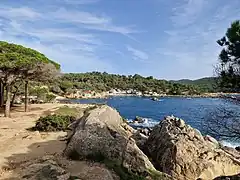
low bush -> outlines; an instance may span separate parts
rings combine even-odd
[[[49,93],[47,94],[46,95],[46,99],[45,97],[46,101],[47,102],[52,102],[56,99],[56,95],[52,94],[53,93]]]
[[[77,117],[79,114],[81,110],[77,108],[73,107],[64,106],[60,107],[55,111],[54,112],[55,114],[63,116],[72,116]]]
[[[65,115],[67,116],[59,115],[48,115],[45,117],[41,117],[36,121],[36,125],[32,128],[32,130],[43,131],[47,132],[60,131],[66,131],[71,123],[77,119],[73,116]]]

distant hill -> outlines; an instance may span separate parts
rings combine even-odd
[[[64,74],[51,84],[51,91],[55,93],[66,93],[70,94],[75,91],[80,89],[83,90],[99,92],[104,92],[109,91],[113,89],[128,90],[133,89],[142,92],[155,92],[159,94],[180,95],[185,94],[192,95],[199,94],[202,92],[200,88],[196,86],[192,85],[177,83],[171,82],[166,80],[162,80],[156,79],[152,76],[144,77],[138,74],[133,75],[129,75],[109,74],[105,72],[90,72],[86,73],[68,73]]]
[[[206,77],[204,78],[203,78],[195,80],[184,79],[178,80],[172,80],[171,82],[182,84],[189,85],[194,85],[199,87],[202,91],[207,92],[215,92],[217,91],[216,87],[216,83],[217,79],[216,77]]]

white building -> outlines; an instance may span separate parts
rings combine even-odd
[[[137,97],[138,96],[142,96],[143,95],[142,92],[136,92]]]

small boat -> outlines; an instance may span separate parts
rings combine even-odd
[[[150,100],[156,101],[160,101],[158,98],[154,97]]]

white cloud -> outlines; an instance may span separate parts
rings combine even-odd
[[[111,20],[109,17],[99,16],[92,13],[80,11],[73,11],[75,10],[69,11],[63,8],[62,8],[58,10],[58,11],[50,13],[51,17],[55,19],[56,20],[71,22],[83,24],[93,25],[100,24],[108,24]]]
[[[0,7],[0,39],[11,42],[24,45],[28,47],[33,48],[45,54],[50,58],[61,63],[64,71],[90,71],[97,70],[113,72],[114,69],[107,59],[101,59],[101,49],[107,52],[108,47],[101,35],[100,31],[112,32],[118,35],[123,35],[127,37],[136,32],[131,26],[117,25],[112,18],[104,14],[96,14],[76,7],[83,5],[92,4],[99,2],[99,0],[54,0],[47,3],[43,3],[42,6],[36,7],[36,4],[32,3],[26,3],[21,6],[16,7],[15,4],[11,5],[6,3],[5,5]],[[43,1],[37,0],[38,4]],[[116,50],[115,48],[113,54]]]
[[[172,21],[175,26],[185,26],[189,25],[197,20],[203,9],[208,7],[207,4],[207,0],[183,0],[179,6],[175,7],[172,8],[173,14],[171,18]]]
[[[96,30],[111,32],[118,33],[125,35],[131,39],[136,41],[135,39],[128,35],[130,34],[137,33],[141,32],[133,29],[134,28],[128,27],[118,26],[111,24],[101,24],[99,25],[86,26],[84,27],[89,29]]]
[[[62,8],[57,11],[50,14],[51,17],[55,20],[57,20],[63,22],[68,22],[76,23],[81,25],[85,28],[95,30],[111,32],[118,33],[125,35],[131,34],[133,33],[137,33],[140,32],[134,29],[130,26],[123,26],[115,25],[113,22],[112,18],[109,17],[105,15],[97,15],[92,13],[81,11],[69,11],[63,8]]]
[[[148,58],[148,54],[144,52],[131,47],[131,46],[128,45],[127,48],[128,51],[132,53],[133,58],[137,60],[137,59],[140,60],[147,60]]]
[[[91,4],[99,2],[101,0],[58,0],[60,1],[58,2],[63,1],[68,4],[77,5]]]
[[[93,13],[82,11],[78,11],[71,9],[67,9],[62,7],[52,12],[46,8],[46,10],[41,9],[37,10],[32,8],[26,7],[15,8],[9,7],[0,7],[0,16],[8,18],[12,20],[21,22],[28,21],[44,21],[49,22],[49,21],[61,23],[76,24],[74,25],[79,27],[77,28],[93,29],[91,30],[104,31],[118,33],[125,35],[129,38],[129,34],[137,33],[141,32],[135,29],[134,29],[132,25],[130,26],[126,26],[116,25],[113,21],[111,17],[104,15],[97,15]],[[71,1],[67,0],[68,3],[72,3],[74,1]],[[83,4],[86,1],[82,1]],[[96,1],[92,1],[90,2],[94,2]],[[81,5],[81,2],[77,2],[80,3]],[[50,19],[48,18],[51,17]]]
[[[144,74],[153,75],[157,75],[164,74],[164,77],[170,77],[174,79],[183,78],[195,78],[212,75],[212,65],[216,63],[219,50],[216,40],[222,37],[232,21],[239,17],[240,11],[240,0],[232,0],[230,2],[215,0],[203,0],[159,1],[161,7],[159,8],[160,16],[155,13],[150,12],[150,8],[146,14],[141,14],[142,3],[137,4],[136,9],[132,12],[126,12],[135,14],[127,19],[126,16],[114,11],[114,16],[104,13],[103,1],[99,0],[54,0],[48,1],[40,0],[30,1],[22,0],[20,4],[13,0],[3,0],[0,9],[0,39],[25,45],[41,51],[53,59],[62,63],[64,70],[68,71],[71,67],[81,71],[94,69],[114,71],[116,67],[120,69],[118,72],[123,71],[132,72],[136,70]],[[129,57],[137,61],[127,62]],[[136,27],[144,27],[145,31],[140,30]],[[117,59],[119,63],[113,63],[113,59]],[[136,49],[140,44],[142,49]],[[137,25],[131,24],[134,20]],[[111,13],[113,10],[105,11]],[[153,23],[147,20],[152,19]],[[137,67],[132,70],[132,66]],[[120,8],[119,11],[125,11]],[[126,65],[130,67],[125,69]],[[152,1],[149,5],[153,5]]]
[[[93,71],[98,70],[111,72],[113,71],[113,67],[109,63],[105,62],[98,58],[98,56],[94,54],[94,49],[90,46],[85,45],[81,46],[77,43],[69,45],[61,44],[50,44],[40,43],[42,42],[37,40],[33,41],[30,41],[14,37],[15,36],[8,36],[8,34],[1,34],[1,30],[0,33],[0,39],[3,40],[14,43],[23,45],[27,47],[30,47],[41,52],[42,53],[46,54],[49,58],[60,63],[64,72],[80,72]]]
[[[0,39],[3,40],[23,45],[37,50],[45,54],[50,58],[61,63],[64,71],[69,71],[73,68],[73,71],[88,71],[99,70],[112,71],[113,67],[108,63],[98,57],[95,51],[105,45],[97,34],[88,33],[82,28],[76,27],[56,26],[52,26],[55,17],[49,18],[50,17],[48,12],[44,13],[41,9],[37,10],[33,8],[27,7],[14,8],[5,6],[0,8]],[[100,18],[98,20],[97,16],[93,16],[89,13],[82,13],[82,19],[86,19],[86,23],[105,23],[105,21],[99,22]],[[65,22],[62,17],[60,24],[68,22],[71,17],[70,15]]]
[[[56,28],[39,28],[39,29],[31,27],[25,26],[25,25],[13,20],[8,25],[8,26],[3,28],[8,35],[16,36],[19,35],[24,34],[38,39],[42,41],[52,41],[52,43],[57,42],[57,43],[61,42],[67,45],[69,40],[71,44],[73,40],[75,42],[76,42],[82,45],[84,44],[99,45],[104,45],[95,35],[91,34],[84,33],[78,32],[74,29],[66,28],[60,28],[62,29]]]
[[[40,17],[41,17],[41,14],[34,10],[28,7],[20,7],[16,8],[6,7],[0,7],[0,16],[5,17],[21,20],[31,20],[35,19],[35,20]]]
[[[159,55],[163,55],[165,59],[173,64],[173,69],[178,68],[177,72],[184,71],[181,73],[176,73],[176,77],[174,79],[186,78],[190,77],[195,78],[199,78],[205,76],[209,76],[213,75],[213,65],[217,63],[217,60],[220,49],[216,42],[220,38],[224,35],[231,22],[235,19],[237,14],[240,14],[240,9],[235,7],[240,6],[240,2],[238,0],[234,0],[229,3],[220,4],[218,0],[206,1],[208,0],[185,0],[183,4],[176,4],[172,9],[172,15],[170,18],[173,28],[165,30],[166,37],[166,41],[160,45],[160,47],[157,51]]]

